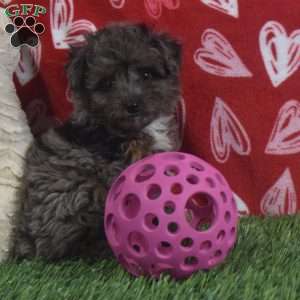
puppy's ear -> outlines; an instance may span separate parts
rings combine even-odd
[[[181,65],[181,59],[182,47],[179,41],[176,40],[170,37],[168,34],[163,33],[161,34],[154,35],[152,41],[152,45],[160,51],[164,57],[166,62],[166,66],[169,72],[172,73],[178,73],[180,69]]]
[[[76,93],[80,93],[81,91],[82,93],[85,88],[84,81],[84,75],[86,71],[87,63],[86,64],[87,52],[87,46],[86,45],[79,47],[75,47],[71,46],[69,59],[69,63],[66,66],[66,70],[71,89]]]

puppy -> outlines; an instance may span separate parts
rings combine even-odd
[[[131,163],[152,153],[173,150],[176,145],[170,137],[176,130],[173,121],[173,115],[181,94],[179,78],[181,45],[166,34],[155,33],[144,25],[112,24],[97,32],[86,37],[86,45],[71,49],[70,61],[67,67],[67,73],[73,96],[74,110],[69,120],[59,128],[51,129],[36,139],[28,152],[24,182],[24,196],[16,229],[12,256],[16,258],[25,258],[40,257],[50,260],[77,257],[96,257],[100,254],[105,243],[103,224],[104,204],[107,192],[114,178]]]

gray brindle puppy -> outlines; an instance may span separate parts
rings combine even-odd
[[[126,166],[147,155],[160,151],[169,151],[175,148],[174,140],[171,136],[176,130],[173,116],[181,94],[179,78],[181,48],[177,41],[163,33],[155,33],[144,25],[112,24],[97,32],[86,37],[86,45],[71,49],[70,61],[67,67],[67,73],[73,96],[74,110],[69,120],[59,128],[51,129],[37,138],[28,152],[24,185],[25,195],[23,199],[16,231],[12,256],[16,258],[27,258],[40,257],[50,260],[77,257],[94,257],[100,255],[104,242],[103,216],[105,197],[112,181]]]

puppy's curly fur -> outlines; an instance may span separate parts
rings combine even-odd
[[[86,45],[71,50],[71,58],[66,70],[73,94],[74,110],[69,121],[59,128],[51,129],[36,139],[27,156],[26,172],[24,180],[25,192],[16,231],[12,256],[18,258],[41,257],[52,260],[68,257],[94,257],[101,253],[104,239],[103,222],[104,201],[112,180],[129,164],[154,152],[171,150],[175,147],[169,135],[174,132],[173,115],[181,93],[179,79],[181,46],[166,34],[156,33],[144,25],[120,24],[113,24],[86,37]]]

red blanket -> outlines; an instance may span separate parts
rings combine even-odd
[[[22,47],[22,58],[16,71],[15,78],[18,91],[34,132],[39,132],[53,124],[65,120],[72,109],[64,71],[69,45],[82,42],[82,34],[93,31],[109,22],[126,20],[145,22],[156,29],[169,32],[182,41],[184,52],[182,81],[183,85],[183,95],[186,105],[186,118],[184,140],[184,150],[200,156],[221,170],[227,178],[234,191],[241,213],[279,215],[297,213],[300,202],[300,159],[300,69],[300,2],[292,0],[274,0],[270,1],[252,0],[81,0],[32,0],[33,4],[47,7],[47,13],[36,16],[37,21],[45,25],[46,30],[40,37],[40,46],[36,48]],[[2,6],[31,2],[2,0]],[[19,7],[15,6],[13,12]]]

